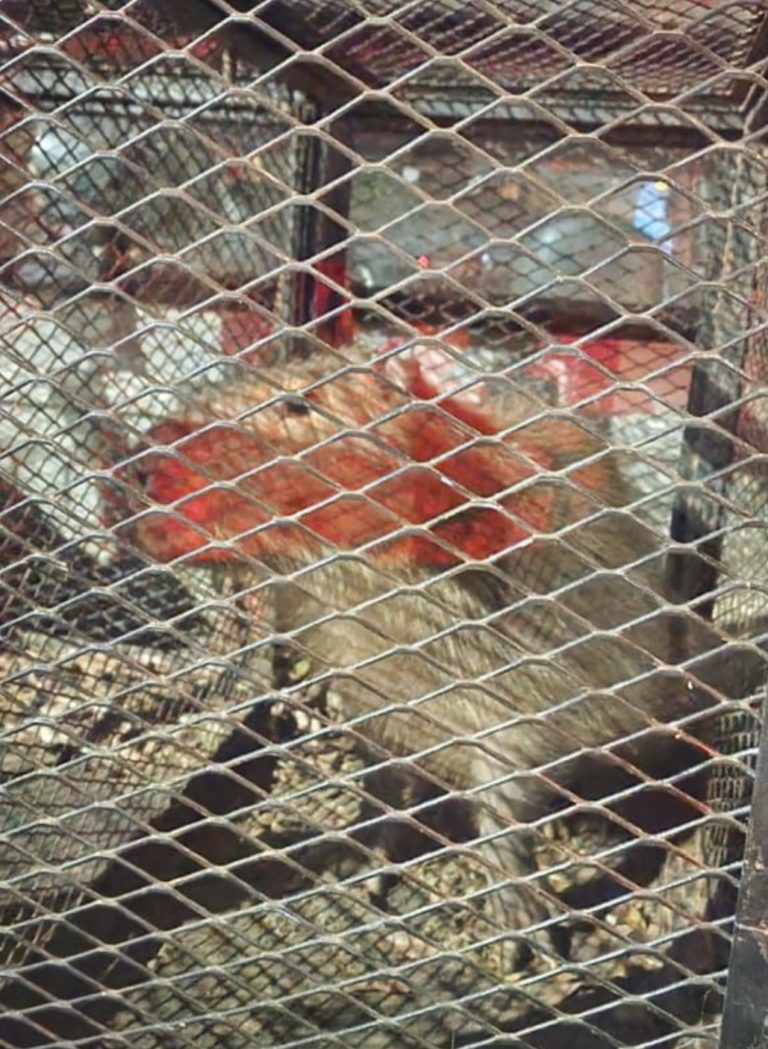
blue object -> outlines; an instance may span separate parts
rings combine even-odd
[[[668,238],[671,231],[671,226],[668,220],[668,187],[666,183],[658,181],[641,183],[638,192],[634,214],[634,227],[645,236],[659,243],[663,250],[670,250],[670,243],[662,243]]]

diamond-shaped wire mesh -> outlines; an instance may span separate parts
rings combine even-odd
[[[0,819],[0,1046],[230,1047],[695,1046],[716,1045],[765,679],[766,590],[765,82],[766,2],[550,0],[238,0],[0,1],[0,668],[2,716]]]

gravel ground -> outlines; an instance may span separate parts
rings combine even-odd
[[[75,654],[62,645],[55,661],[47,638],[45,666],[31,671],[29,653],[42,639],[26,638],[26,656],[5,655],[2,826],[4,936],[0,999],[7,1009],[25,1008],[48,1029],[71,1035],[66,1021],[49,1018],[41,997],[20,989],[43,953],[71,959],[90,950],[89,974],[107,989],[96,1007],[82,1006],[98,1045],[226,1047],[286,1044],[373,1046],[450,1046],[514,1031],[532,1045],[607,1045],[611,1034],[629,1043],[679,1032],[689,1040],[717,1005],[716,985],[707,977],[706,934],[692,946],[688,931],[705,914],[713,877],[701,860],[701,832],[670,838],[650,873],[626,863],[631,837],[598,811],[547,820],[537,836],[538,885],[549,901],[550,925],[527,936],[530,950],[513,971],[489,912],[489,876],[472,851],[459,843],[425,854],[425,838],[414,833],[410,858],[395,866],[384,856],[385,834],[364,827],[378,811],[363,779],[366,756],[354,737],[305,708],[265,702],[270,669],[259,648],[233,665],[198,662],[190,651],[106,650]],[[83,989],[63,990],[47,976],[37,984],[56,996],[77,997]],[[0,1022],[0,1037],[19,1045],[18,1036],[8,1020]],[[135,962],[127,975],[115,961],[114,950]],[[94,950],[93,939],[112,946],[105,956]],[[121,907],[103,900],[121,895]]]

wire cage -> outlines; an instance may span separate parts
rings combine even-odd
[[[0,2],[0,549],[0,775],[0,1045],[360,1047],[717,1045],[742,867],[746,870],[723,1045],[756,1045],[765,1020],[758,976],[744,977],[743,929],[759,925],[760,820],[743,861],[765,682],[765,73],[768,5],[762,2],[351,0]]]

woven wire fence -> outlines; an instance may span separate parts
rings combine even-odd
[[[766,581],[765,65],[768,5],[762,1],[266,0],[255,4],[217,0],[3,0],[0,4],[0,910],[0,1046],[219,1047],[705,1046],[717,1044],[765,681]]]

